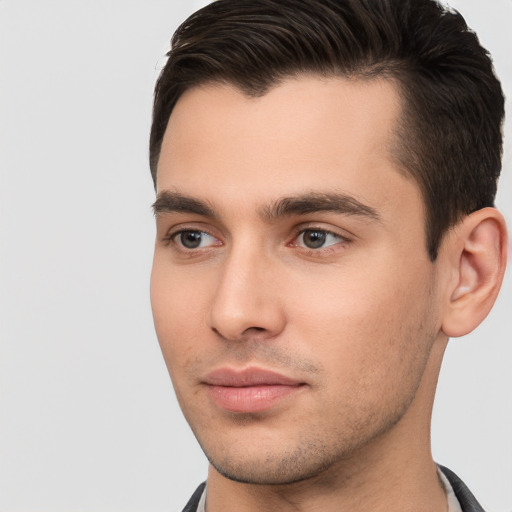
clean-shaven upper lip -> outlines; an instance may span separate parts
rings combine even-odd
[[[279,385],[284,386],[298,386],[305,383],[304,382],[285,376],[274,371],[255,367],[250,367],[245,369],[223,368],[217,369],[209,373],[204,379],[204,383],[211,386],[240,387],[265,386]]]

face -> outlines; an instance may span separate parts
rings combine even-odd
[[[418,186],[399,171],[390,153],[400,106],[399,95],[389,81],[354,81],[305,77],[286,81],[260,98],[249,98],[235,88],[221,84],[191,89],[178,100],[165,134],[157,175],[157,236],[151,285],[151,298],[157,334],[183,413],[213,466],[219,473],[239,481],[274,484],[292,482],[313,477],[368,449],[407,416],[422,381],[432,345],[439,331],[435,265],[430,262],[425,248],[424,212]]]

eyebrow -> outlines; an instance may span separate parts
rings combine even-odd
[[[183,213],[195,214],[206,217],[215,218],[217,217],[212,207],[202,200],[183,195],[181,193],[169,191],[163,191],[158,194],[156,200],[152,206],[154,214],[170,213],[174,212]]]
[[[260,209],[259,213],[262,218],[268,221],[272,221],[282,217],[297,215],[305,215],[313,213],[330,212],[351,216],[355,216],[375,221],[381,221],[377,210],[361,202],[352,196],[341,193],[318,193],[314,192],[301,195],[281,198],[267,206]],[[213,208],[205,201],[172,191],[163,191],[158,194],[156,201],[152,204],[155,215],[174,212],[194,214],[214,219],[218,217]]]
[[[379,221],[380,217],[377,210],[361,202],[352,196],[341,193],[308,193],[303,195],[291,197],[286,197],[279,199],[269,206],[263,209],[261,213],[267,219],[272,220],[282,216],[305,215],[312,213],[329,212],[365,218],[370,220]]]

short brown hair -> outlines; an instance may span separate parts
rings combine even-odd
[[[426,246],[431,259],[435,260],[443,233],[463,216],[486,206],[493,206],[501,167],[504,100],[500,84],[495,75],[490,57],[459,13],[444,7],[434,0],[217,0],[190,16],[173,35],[167,62],[156,83],[150,142],[150,167],[155,184],[160,149],[168,121],[176,102],[185,90],[209,82],[231,83],[250,96],[262,95],[285,78],[306,73],[362,79],[385,77],[396,82],[404,99],[403,115],[398,127],[393,153],[403,171],[415,179],[421,190],[426,209]]]

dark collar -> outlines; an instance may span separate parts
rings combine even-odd
[[[439,465],[438,466],[449,481],[460,504],[463,512],[485,512],[474,496],[461,479],[453,472],[447,468]]]
[[[185,507],[182,512],[196,512],[202,494],[206,485],[206,482],[203,482],[196,490]]]
[[[484,510],[467,487],[457,475],[447,468],[442,466],[438,466],[449,481],[460,504],[463,512],[485,512]],[[196,490],[182,512],[196,512],[200,499],[205,487],[206,482],[203,482]]]

